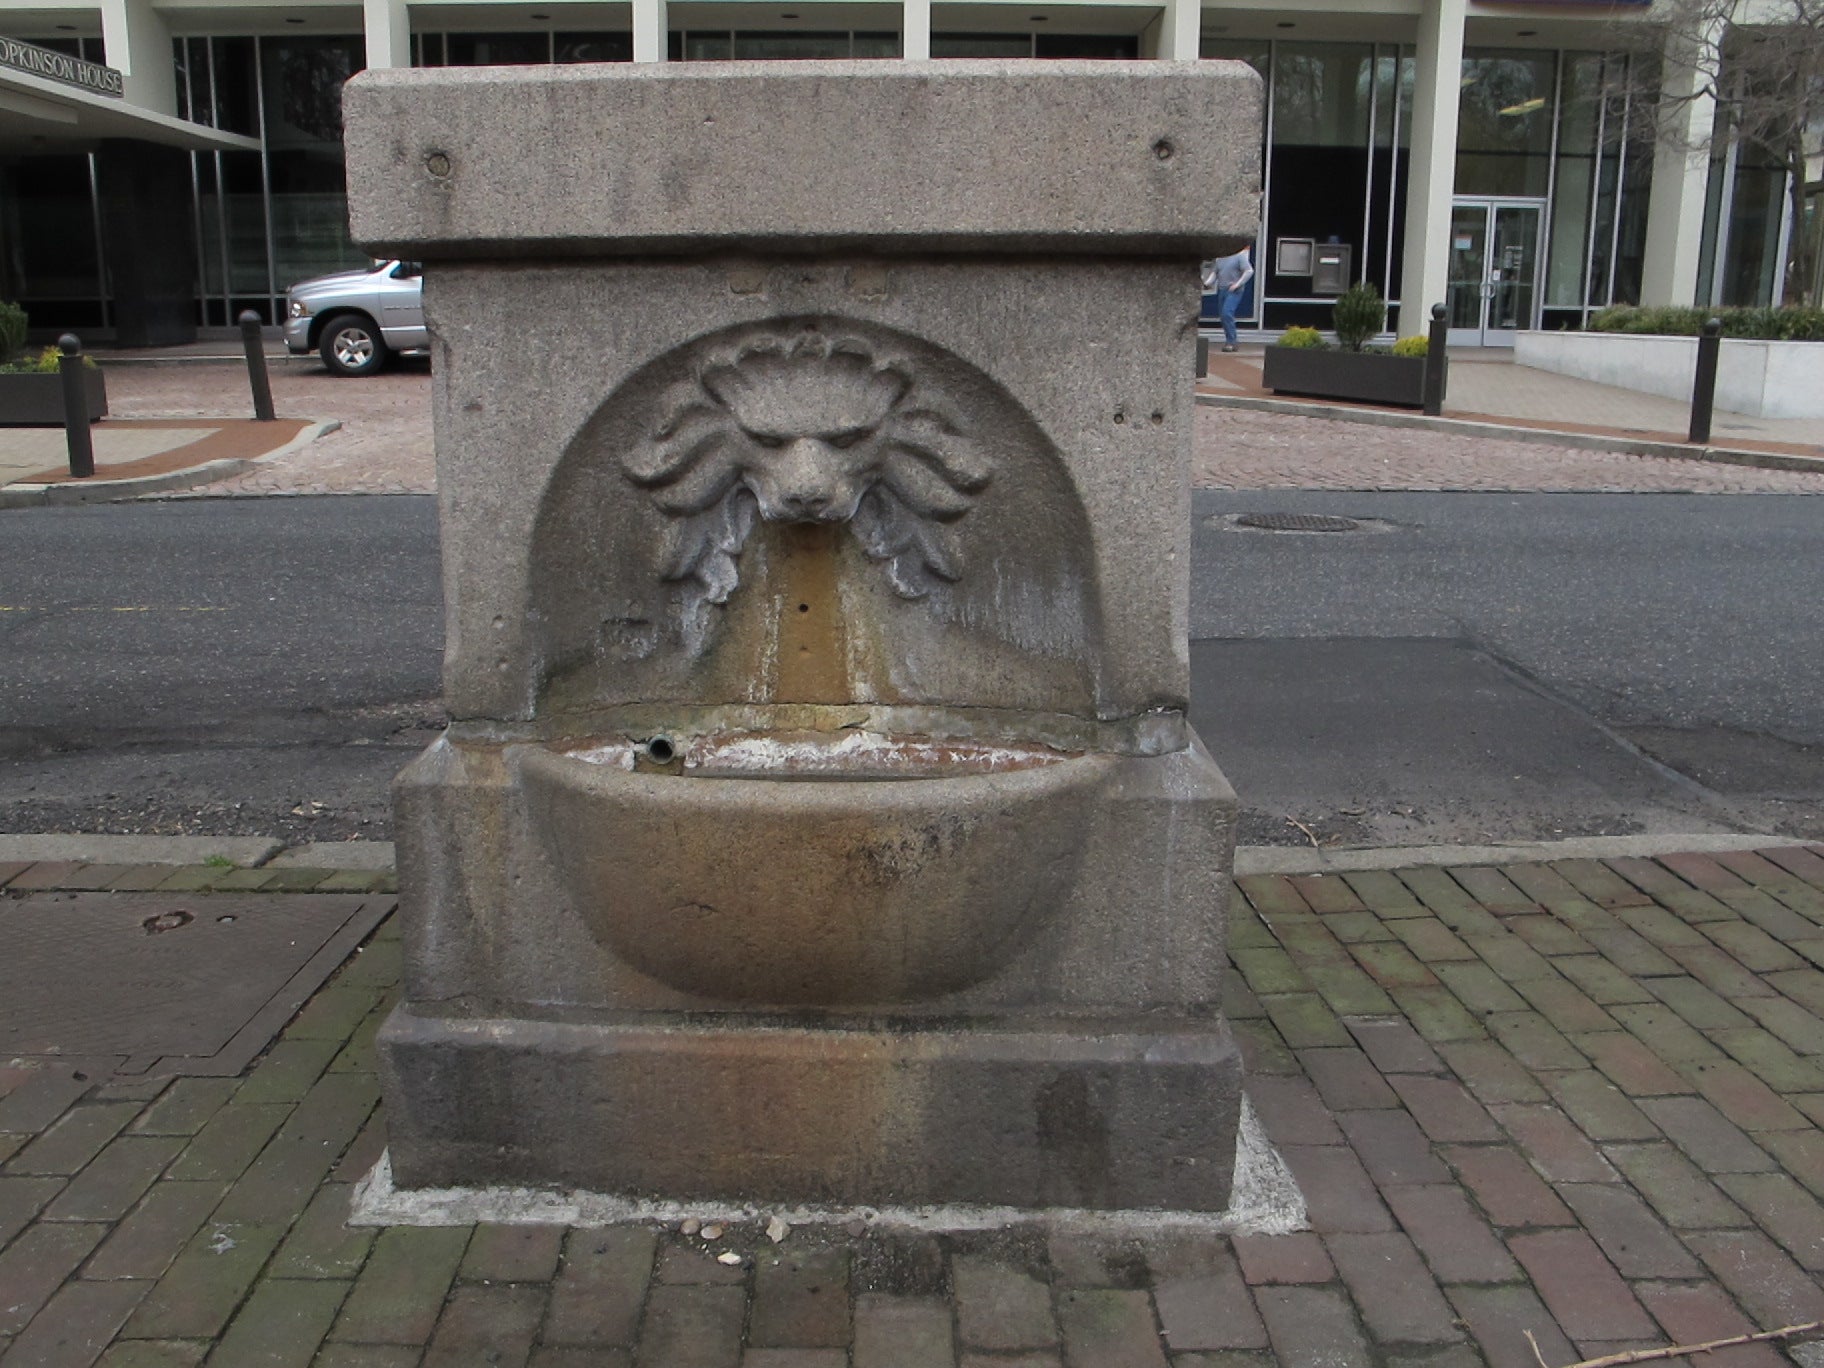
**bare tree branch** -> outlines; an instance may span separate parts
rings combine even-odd
[[[1657,1349],[1625,1351],[1563,1366],[1563,1368],[1620,1368],[1624,1366],[1713,1351],[1724,1348],[1788,1338],[1824,1330],[1824,1321],[1813,1321],[1772,1330],[1689,1344],[1667,1346]],[[1543,1357],[1532,1330],[1523,1331],[1540,1368],[1550,1368]]]
[[[1797,303],[1816,280],[1815,244],[1803,230],[1807,174],[1811,161],[1824,153],[1824,0],[1656,0],[1646,20],[1611,25],[1614,47],[1629,54],[1627,85],[1634,108],[1652,111],[1639,125],[1658,146],[1683,149],[1693,159],[1735,144],[1739,155],[1784,172],[1792,228],[1784,281],[1776,296]]]

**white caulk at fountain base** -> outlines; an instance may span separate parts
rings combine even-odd
[[[1220,1213],[1130,1209],[1025,1208],[958,1204],[913,1207],[871,1206],[844,1208],[705,1201],[662,1201],[575,1190],[566,1191],[498,1186],[407,1189],[395,1188],[387,1153],[356,1185],[351,1202],[349,1225],[449,1227],[484,1223],[594,1227],[638,1223],[718,1222],[725,1224],[778,1221],[789,1227],[864,1225],[869,1228],[932,1234],[992,1230],[1035,1224],[1057,1230],[1095,1234],[1191,1233],[1217,1235],[1280,1235],[1309,1228],[1306,1203],[1296,1181],[1244,1095],[1241,1102],[1230,1206]]]
[[[936,775],[979,774],[1024,769],[1074,758],[1073,753],[1036,745],[1000,744],[891,735],[850,727],[838,733],[808,732],[765,733],[727,732],[685,737],[662,734],[640,741],[622,739],[565,751],[568,758],[631,772],[642,757],[661,765],[681,756],[684,771],[708,777],[874,776],[919,778]]]

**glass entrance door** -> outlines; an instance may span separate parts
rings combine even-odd
[[[1536,326],[1541,233],[1545,205],[1537,201],[1457,200],[1451,217],[1447,299],[1450,344],[1465,346],[1512,346],[1516,330]]]

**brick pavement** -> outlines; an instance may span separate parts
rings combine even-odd
[[[1583,450],[1567,447],[1201,406],[1196,410],[1193,482],[1207,488],[1447,489],[1683,492],[1824,492],[1824,476]],[[190,496],[431,492],[435,486],[429,415],[430,380],[426,362],[409,360],[377,377],[353,381],[332,378],[313,361],[281,362],[273,370],[274,401],[280,414],[340,419],[343,427],[304,449],[261,463],[260,468],[197,490]],[[179,418],[196,413],[234,413],[246,407],[244,371],[234,363],[115,367],[108,372],[111,403],[119,416]]]
[[[270,370],[275,409],[279,415],[341,420],[342,427],[300,450],[266,460],[256,468],[193,492],[188,496],[361,493],[425,493],[435,491],[429,409],[430,383],[428,362],[407,357],[379,376],[356,380],[334,378],[313,359],[273,361]],[[115,366],[108,368],[109,403],[114,417],[166,418],[239,413],[248,407],[246,371],[236,362],[190,362],[178,364]]]
[[[686,1233],[679,1226],[347,1228],[351,1189],[385,1144],[370,1047],[399,972],[396,932],[384,926],[241,1079],[99,1080],[0,1062],[0,1364],[168,1368],[177,1365],[488,1365],[775,1368],[1328,1368],[1537,1368],[1526,1331],[1553,1368],[1587,1357],[1824,1317],[1824,845],[1740,853],[1243,878],[1234,921],[1229,1009],[1248,1060],[1254,1106],[1304,1188],[1314,1228],[1280,1236],[1066,1235],[1035,1227],[945,1237],[858,1227],[798,1227],[775,1245],[757,1224]],[[0,885],[144,883],[147,871],[0,865]],[[1824,1363],[1824,1345],[1750,1346],[1706,1356],[1710,1368]],[[287,869],[269,887],[384,884],[387,874]],[[263,883],[259,871],[167,870],[170,887]]]

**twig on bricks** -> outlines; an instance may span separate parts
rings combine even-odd
[[[1563,1368],[1620,1368],[1624,1366],[1694,1354],[1707,1353],[1724,1348],[1788,1338],[1824,1330],[1824,1319],[1787,1326],[1773,1330],[1741,1335],[1699,1343],[1666,1346],[1658,1349],[1632,1350],[1579,1361]],[[1541,1368],[1551,1368],[1544,1359],[1533,1333],[1528,1329],[1524,1334]]]

